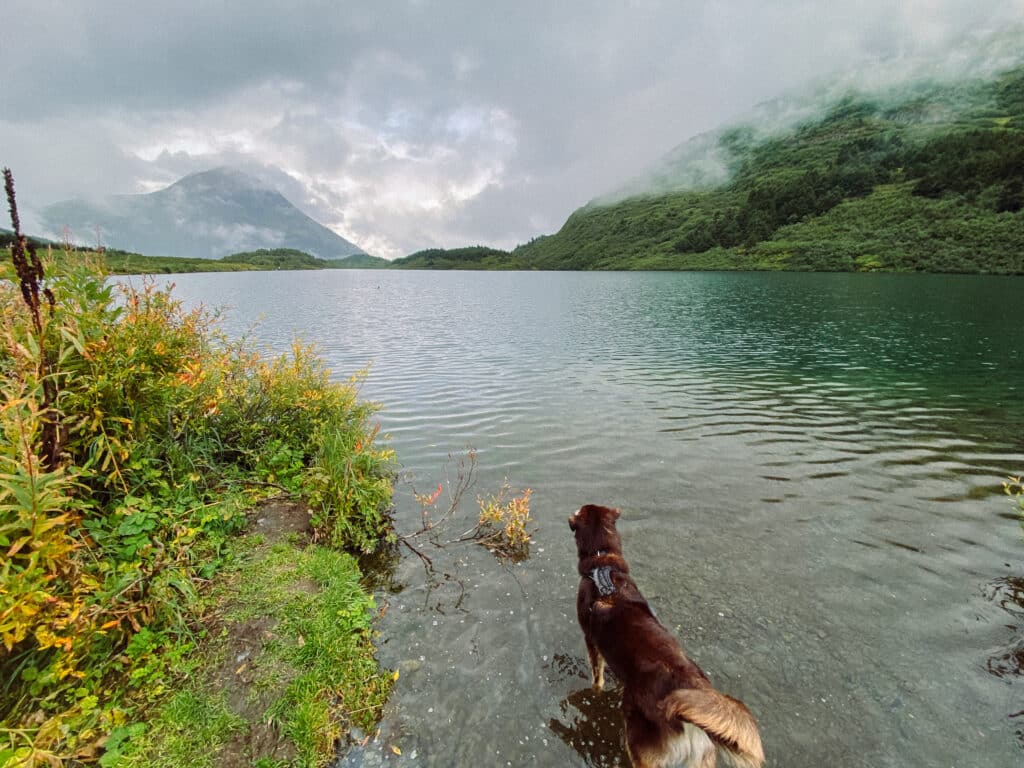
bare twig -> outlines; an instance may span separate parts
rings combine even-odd
[[[454,457],[450,453],[445,466],[445,477],[449,493],[449,504],[447,510],[435,520],[431,520],[429,510],[442,490],[443,484],[439,484],[437,492],[429,496],[417,493],[415,487],[412,488],[414,497],[421,505],[421,526],[417,531],[397,537],[401,539],[414,538],[429,533],[448,520],[453,516],[467,490],[471,488],[475,482],[476,459],[477,453],[475,449],[470,448],[458,459],[456,480],[453,485],[449,472],[449,467]]]
[[[434,574],[433,562],[432,559],[404,539],[399,539],[399,542],[405,546],[411,551],[418,556],[423,563],[425,568],[429,574]]]
[[[513,490],[506,478],[498,494],[485,499],[478,497],[480,508],[479,517],[474,525],[455,538],[450,538],[450,525],[466,493],[476,483],[477,453],[471,448],[457,459],[450,453],[445,466],[445,482],[438,485],[437,490],[429,494],[421,494],[412,486],[413,495],[421,507],[421,523],[418,529],[404,534],[396,533],[396,540],[417,555],[423,565],[426,578],[425,608],[430,602],[431,596],[445,581],[458,585],[459,592],[454,602],[455,610],[464,611],[463,604],[467,594],[466,582],[453,572],[439,570],[432,559],[411,542],[423,540],[443,551],[452,545],[473,542],[485,546],[501,561],[504,568],[510,573],[525,596],[525,588],[506,560],[518,561],[528,556],[529,538],[528,530],[530,489],[526,489],[521,496],[508,499]],[[429,512],[447,485],[448,505],[444,513],[433,519]],[[443,606],[440,602],[434,607],[443,613]]]

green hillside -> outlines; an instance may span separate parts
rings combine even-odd
[[[749,125],[722,132],[714,149],[729,167],[729,181],[716,187],[631,198],[610,204],[592,203],[572,214],[559,232],[516,248],[511,255],[528,267],[546,269],[778,269],[844,271],[863,270],[1024,273],[1024,66],[985,81],[907,89],[902,96],[847,95],[818,117],[780,134],[765,136]]]
[[[390,267],[390,263],[387,259],[363,253],[359,253],[331,261],[332,268],[353,269],[380,269]]]
[[[332,268],[336,262],[321,259],[299,250],[293,249],[281,248],[279,249],[260,249],[253,251],[236,253],[220,258],[221,262],[232,264],[244,264],[264,270],[306,270]]]
[[[112,274],[176,274],[200,272],[226,272],[255,271],[263,268],[252,264],[227,262],[222,260],[166,256],[148,256],[116,250],[107,249],[96,255],[105,262],[107,270]]]
[[[505,251],[481,246],[474,246],[456,249],[427,249],[393,261],[390,266],[397,269],[436,269],[440,270],[461,269],[489,270],[518,269],[526,268],[525,262]]]
[[[218,262],[227,265],[237,265],[262,270],[298,270],[383,268],[390,264],[387,260],[362,253],[335,259],[322,259],[300,250],[287,248],[261,249],[233,254],[221,258]]]

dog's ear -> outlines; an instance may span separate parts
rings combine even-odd
[[[611,516],[613,522],[618,520],[621,514],[619,508],[611,508]]]
[[[577,527],[577,521],[576,514],[568,516],[568,523],[571,531],[575,532]]]

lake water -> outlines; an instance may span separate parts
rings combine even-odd
[[[669,273],[515,273],[335,271],[175,276],[178,293],[189,301],[229,307],[228,330],[251,333],[271,347],[284,350],[296,335],[317,343],[338,377],[373,364],[362,394],[384,404],[380,417],[402,464],[395,496],[399,530],[416,530],[421,510],[413,496],[455,479],[467,446],[477,450],[475,481],[444,530],[453,539],[472,525],[477,495],[495,493],[506,477],[514,489],[531,488],[536,530],[529,560],[503,565],[481,546],[414,540],[437,572],[429,579],[421,560],[404,548],[382,596],[380,661],[402,672],[379,738],[341,758],[340,766],[626,766],[616,694],[591,694],[582,640],[575,618],[575,552],[565,518],[586,501],[619,506],[624,549],[641,589],[720,689],[745,701],[759,719],[770,766],[819,766],[1003,768],[1024,763],[1024,540],[1001,481],[1024,470],[1024,279],[939,276]]]

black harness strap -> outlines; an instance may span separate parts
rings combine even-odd
[[[600,596],[604,597],[615,593],[616,589],[612,581],[611,576],[612,566],[595,567],[591,572],[590,577],[597,587]]]

